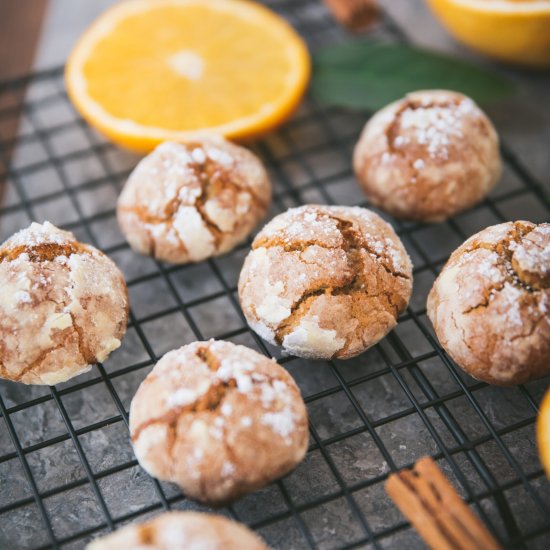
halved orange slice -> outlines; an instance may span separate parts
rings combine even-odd
[[[203,134],[221,134],[228,138],[246,139],[266,132],[283,122],[294,111],[305,90],[310,76],[310,58],[304,42],[286,22],[267,8],[246,0],[128,0],[109,9],[85,32],[70,56],[65,75],[69,96],[84,118],[114,142],[131,150],[147,152],[164,140],[182,141]]]
[[[543,0],[428,0],[431,9],[441,22],[455,38],[479,52],[503,61],[535,67],[550,67],[550,1]]]

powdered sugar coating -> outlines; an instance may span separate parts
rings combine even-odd
[[[513,249],[513,261],[516,265],[517,269],[522,271],[528,277],[535,279],[545,279],[550,277],[550,224],[540,224],[537,228],[526,236],[521,246],[515,246]],[[530,283],[533,284],[531,279]]]
[[[276,217],[264,227],[255,240],[241,272],[239,282],[239,295],[243,311],[251,328],[269,342],[282,346],[286,352],[309,358],[348,358],[360,353],[378,341],[395,326],[397,316],[407,305],[412,287],[412,267],[408,256],[401,242],[390,226],[374,213],[363,208],[309,205],[289,210]]]
[[[29,227],[14,234],[2,244],[2,248],[6,247],[13,248],[22,246],[27,247],[34,247],[46,244],[56,244],[61,245],[69,243],[75,240],[72,233],[59,229],[48,221],[46,221],[42,224],[33,221]]]
[[[177,483],[190,498],[216,505],[230,501],[262,486],[292,469],[304,457],[308,440],[307,413],[298,388],[286,371],[275,362],[245,347],[225,342],[212,340],[208,342],[196,342],[168,353],[161,359],[139,388],[132,402],[130,412],[130,427],[135,454],[141,464],[152,476]]]
[[[11,237],[0,248],[0,377],[29,384],[57,384],[90,369],[93,363],[105,360],[112,351],[119,347],[126,328],[128,313],[127,289],[121,273],[112,261],[95,248],[78,242],[70,232],[62,231],[46,221],[43,225],[35,223]]]
[[[117,207],[117,215],[120,227],[132,247],[138,252],[151,255],[159,259],[175,263],[197,262],[212,256],[227,252],[244,240],[267,211],[271,198],[271,186],[265,170],[259,160],[250,151],[221,139],[215,140],[211,139],[182,144],[167,142],[162,144],[140,162],[130,176],[120,196]]]
[[[471,99],[455,92],[435,90],[414,92],[382,109],[368,121],[355,148],[353,162],[357,178],[371,202],[397,217],[429,221],[440,221],[472,206],[486,196],[496,183],[501,171],[497,134],[488,118]]]
[[[160,515],[144,523],[127,525],[110,534],[96,539],[87,546],[87,550],[230,550],[269,550],[262,540],[245,526],[221,516],[195,512],[182,512],[172,511]]]
[[[428,314],[441,344],[457,363],[475,378],[499,385],[514,385],[550,374],[550,255],[550,224],[535,224],[523,221],[517,221],[492,226],[471,237],[453,253],[434,284],[428,298]]]

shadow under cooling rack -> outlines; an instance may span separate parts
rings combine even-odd
[[[433,455],[461,493],[505,546],[516,548],[545,548],[550,531],[550,490],[538,461],[533,430],[538,404],[547,385],[543,380],[511,389],[493,388],[469,378],[453,365],[436,342],[426,317],[425,296],[448,255],[468,236],[486,226],[513,218],[548,219],[549,208],[541,189],[513,152],[504,147],[504,177],[487,201],[447,222],[433,226],[392,221],[414,262],[415,288],[411,304],[387,339],[359,357],[345,362],[314,362],[281,356],[247,329],[236,296],[237,277],[250,241],[225,256],[196,265],[169,266],[132,253],[117,228],[114,206],[121,186],[138,159],[107,143],[80,119],[66,97],[61,68],[0,84],[0,181],[4,190],[0,210],[0,241],[35,220],[49,220],[104,250],[119,265],[127,279],[132,307],[130,324],[122,348],[89,373],[55,387],[33,387],[0,382],[0,548],[82,548],[85,542],[130,520],[141,519],[165,509],[203,509],[185,498],[173,485],[157,482],[139,468],[132,452],[127,431],[127,410],[135,390],[162,353],[194,340],[213,337],[243,343],[279,360],[297,380],[307,403],[310,419],[310,449],[303,463],[289,476],[221,511],[252,526],[275,548],[422,548],[423,544],[386,496],[382,485],[390,472],[409,465],[422,455]],[[365,119],[356,113],[324,108],[308,99],[290,123],[253,147],[269,169],[274,186],[274,202],[270,216],[302,203],[366,204],[351,171],[351,150]],[[313,47],[344,37],[320,3],[315,1],[275,0],[267,3],[290,20]],[[388,41],[406,39],[388,18],[375,33]],[[7,139],[4,132],[15,116],[20,119],[17,139]]]

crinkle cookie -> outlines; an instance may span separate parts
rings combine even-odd
[[[239,293],[242,309],[251,328],[270,343],[282,346],[286,352],[306,358],[349,358],[361,353],[384,337],[396,324],[397,317],[407,306],[412,288],[412,268],[410,260],[400,240],[391,227],[372,211],[357,207],[308,205],[290,210],[276,217],[258,234],[246,259],[239,278]]]
[[[459,366],[476,379],[503,386],[515,385],[550,374],[550,224],[545,223],[538,225],[524,221],[515,221],[489,227],[471,237],[454,252],[433,285],[428,298],[428,314],[440,343]]]
[[[264,167],[256,156],[246,149],[219,138],[215,140],[204,140],[182,144],[167,142],[160,145],[140,162],[130,176],[118,200],[117,217],[121,229],[133,249],[138,252],[150,255],[160,260],[180,264],[200,261],[229,251],[244,240],[266,213],[271,200],[271,185]]]
[[[178,512],[174,511],[161,514],[153,519],[140,524],[133,524],[125,526],[113,533],[96,539],[87,546],[87,550],[265,550],[269,550],[261,539],[244,525],[230,520],[222,516],[195,512]]]
[[[167,353],[156,365],[140,386],[131,404],[130,413],[131,438],[136,456],[141,466],[156,478],[177,483],[188,497],[215,506],[222,505],[263,486],[293,469],[304,457],[308,441],[307,412],[299,390],[291,376],[275,362],[248,348],[227,342],[211,340],[207,342],[197,342]]]
[[[72,234],[45,222],[44,224],[33,223],[4,242],[0,248],[0,377],[28,384],[57,384],[89,370],[94,363],[104,361],[113,350],[117,349],[126,330],[128,315],[128,296],[125,282],[117,266],[103,253],[91,246],[78,242]]]
[[[412,93],[377,112],[367,123],[355,148],[353,162],[357,179],[372,204],[399,218],[427,221],[441,221],[476,204],[486,196],[495,185],[501,172],[498,136],[489,119],[471,99],[459,93],[441,90],[427,90]]]

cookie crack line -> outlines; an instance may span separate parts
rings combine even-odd
[[[235,195],[242,193],[246,193],[250,198],[256,207],[262,210],[266,210],[268,205],[261,201],[249,187],[239,185],[230,177],[224,169],[220,169],[218,164],[206,155],[205,161],[201,163],[193,163],[191,167],[200,183],[201,187],[201,194],[197,199],[194,205],[207,228],[213,236],[217,249],[223,237],[232,232],[221,229],[207,213],[205,207],[211,192],[215,194],[213,190],[218,184],[223,190],[231,189]]]
[[[396,274],[384,264],[382,256],[371,249],[353,226],[353,222],[330,215],[326,216],[336,222],[338,229],[342,236],[343,245],[339,247],[332,247],[344,250],[352,277],[350,281],[336,286],[323,284],[316,288],[306,291],[291,307],[290,315],[281,321],[275,330],[274,338],[278,345],[282,345],[284,338],[295,326],[298,311],[302,313],[300,320],[306,315],[313,303],[315,297],[323,295],[352,295],[358,292],[364,292],[367,287],[365,279],[365,266],[360,252],[365,250],[379,260],[379,264],[384,268],[386,272],[396,277],[401,275]],[[396,315],[398,307],[391,301],[389,292],[383,292]],[[380,294],[370,296],[367,291],[367,297],[378,298]],[[346,343],[343,349],[350,345],[346,335]]]
[[[20,381],[29,371],[33,371],[43,363],[51,353],[66,346],[66,344],[64,341],[59,344],[48,349],[36,359],[24,368],[15,376],[11,376],[9,372],[0,361],[0,375],[8,379],[12,380],[16,382]]]
[[[156,250],[157,246],[155,237],[152,228],[147,226],[165,224],[172,230],[174,220],[173,217],[181,205],[181,199],[175,196],[166,206],[164,210],[165,216],[157,216],[149,213],[146,207],[138,205],[133,207],[119,206],[116,208],[121,212],[129,212],[136,215],[141,222],[145,224],[145,228],[148,234],[149,254],[156,259]],[[184,253],[188,253],[187,248],[176,230],[175,235],[181,248]]]
[[[523,238],[537,227],[527,227],[514,222],[515,233],[512,237],[512,242],[510,239],[501,241],[494,245],[486,243],[479,243],[467,249],[464,253],[470,253],[482,249],[488,250],[497,254],[503,265],[506,271],[508,276],[504,275],[502,281],[494,285],[490,285],[486,290],[490,293],[481,302],[462,311],[463,316],[480,309],[489,307],[492,297],[504,289],[507,283],[530,294],[538,294],[542,289],[535,288],[521,280],[521,274],[517,272],[514,268],[512,260],[513,252],[510,248],[511,242],[520,243]]]
[[[179,197],[175,197],[164,207],[164,215],[157,215],[150,213],[146,206],[137,205],[132,207],[124,206],[119,206],[118,209],[124,212],[130,212],[136,214],[143,223],[154,225],[171,222],[173,216],[179,207],[181,200]]]
[[[231,168],[220,167],[219,163],[209,157],[206,153],[204,162],[196,162],[191,163],[191,168],[197,176],[202,173],[211,171],[218,176],[216,181],[221,183],[222,186],[226,187],[230,187],[235,191],[248,193],[251,197],[256,206],[258,206],[263,209],[267,209],[267,204],[258,197],[250,186],[246,185],[242,185],[233,179],[229,177],[227,172],[231,171]],[[198,143],[191,143],[187,145],[191,148],[202,148],[202,145]]]
[[[96,356],[90,351],[89,347],[85,344],[84,333],[83,329],[78,324],[75,317],[74,313],[70,312],[69,313],[72,321],[72,325],[77,337],[77,343],[79,352],[83,358],[88,364],[92,364],[96,363]]]
[[[171,434],[170,430],[175,430],[179,418],[182,414],[207,411],[215,411],[221,406],[226,396],[229,392],[237,387],[237,379],[233,377],[226,380],[215,380],[210,386],[206,392],[196,398],[193,402],[175,407],[173,407],[160,416],[146,421],[136,427],[131,437],[133,442],[137,441],[142,431],[151,425],[160,423],[167,425],[169,432],[169,437],[174,435],[174,439],[173,444],[175,440],[175,432]],[[196,353],[197,357],[203,361],[209,370],[213,371],[217,371],[221,364],[219,358],[207,347],[205,346],[198,349]],[[265,381],[272,382],[276,379],[266,374]],[[251,382],[253,386],[263,382],[251,378]]]
[[[275,237],[270,237],[269,236],[257,238],[252,244],[252,249],[263,248],[268,249],[277,247],[281,247],[286,252],[305,252],[309,247],[314,246],[329,250],[338,250],[342,248],[341,246],[331,246],[313,239],[305,240],[297,240],[290,243],[286,242],[282,239]]]
[[[468,308],[461,313],[464,315],[466,315],[477,310],[485,308],[489,306],[492,296],[497,293],[501,291],[505,286],[505,282],[504,282],[493,285],[490,285],[487,289],[488,293],[487,297],[477,304]]]
[[[345,236],[342,233],[343,241],[343,245],[331,246],[313,239],[305,240],[296,240],[289,243],[280,238],[267,236],[265,237],[256,238],[252,244],[252,249],[264,248],[267,249],[280,247],[286,252],[305,252],[309,247],[314,246],[329,250],[343,250],[346,252],[352,252],[365,250],[370,254],[380,261],[380,265],[391,275],[409,280],[410,278],[407,274],[391,270],[386,264],[387,259],[384,255],[369,247],[365,240],[361,239],[359,244],[357,238],[353,245],[349,246]],[[335,216],[329,215],[326,216],[337,222],[339,230],[342,223],[350,224],[352,226],[353,222],[347,220],[343,220]]]
[[[0,263],[7,261],[14,261],[23,254],[27,254],[29,261],[36,263],[49,261],[53,261],[58,257],[68,257],[74,254],[90,254],[92,253],[86,245],[74,242],[74,243],[59,244],[55,243],[43,243],[31,246],[25,245],[21,245],[5,250],[0,250]]]
[[[336,216],[330,215],[327,216],[335,221],[342,236],[344,245],[343,248],[346,253],[352,252],[353,253],[365,250],[372,256],[379,260],[379,265],[388,273],[395,277],[401,277],[407,279],[409,279],[408,275],[400,272],[395,272],[385,263],[389,260],[382,254],[381,254],[371,247],[369,245],[365,238],[359,235],[357,231],[353,226],[353,222],[348,220],[344,220]],[[362,259],[360,259],[360,263],[364,268]],[[352,244],[350,245],[350,240]]]
[[[170,461],[170,467],[172,478],[174,474],[173,470],[176,464],[173,456],[173,452],[177,437],[177,424],[181,414],[188,412],[196,412],[200,410],[200,405],[199,401],[203,398],[205,394],[199,398],[195,402],[190,404],[194,408],[190,411],[174,411],[174,415],[167,424],[167,441],[166,443],[167,451]],[[207,406],[205,410],[216,410],[222,403],[230,388],[235,388],[237,385],[236,380],[233,378],[217,385],[216,390],[219,390],[215,395],[207,397],[207,401],[212,396],[212,400],[208,401]],[[204,362],[210,371],[217,371],[220,366],[220,361],[211,351],[208,346],[197,348],[196,356]],[[206,393],[208,394],[213,390],[212,385]],[[139,435],[138,432],[136,439]]]
[[[209,370],[216,371],[220,368],[220,362],[217,356],[211,351],[209,347],[198,347],[196,354],[207,366]]]
[[[263,210],[267,210],[267,205],[257,197],[251,189],[239,185],[226,174],[225,169],[221,169],[217,163],[207,157],[203,163],[193,162],[189,166],[200,185],[201,193],[195,200],[194,204],[184,204],[179,194],[170,201],[164,208],[164,215],[154,215],[149,212],[147,206],[136,206],[132,207],[120,206],[120,211],[134,213],[145,224],[156,225],[165,224],[172,229],[174,222],[174,216],[182,206],[195,208],[201,218],[204,225],[213,238],[216,249],[220,246],[223,237],[231,233],[220,228],[212,218],[207,213],[205,207],[213,188],[218,184],[222,189],[231,188],[235,194],[242,192],[247,193],[256,207]],[[151,256],[154,256],[156,245],[153,232],[149,230]],[[178,235],[178,240],[186,253],[187,248]]]
[[[156,240],[152,229],[146,226],[165,224],[172,230],[174,220],[174,216],[181,204],[181,198],[175,197],[164,207],[164,216],[159,216],[151,214],[146,207],[139,205],[132,207],[122,206],[118,205],[117,210],[121,212],[129,212],[137,216],[140,221],[145,224],[146,230],[149,236],[149,253],[152,257],[156,257]],[[184,242],[180,238],[176,230],[175,235],[182,250],[186,253],[188,252]]]
[[[207,214],[205,207],[210,192],[214,185],[213,178],[209,175],[207,167],[204,163],[195,167],[195,174],[201,185],[201,194],[195,201],[194,205],[201,218],[214,240],[216,248],[219,247],[222,237],[226,234]]]
[[[544,315],[540,315],[537,320],[533,323],[531,328],[528,333],[524,334],[521,334],[514,336],[510,338],[510,342],[531,337],[535,332],[540,324],[547,319]]]
[[[309,299],[323,295],[332,294],[332,292],[327,293],[328,287],[325,286],[318,289],[307,291],[293,304],[290,310],[290,314],[280,322],[274,332],[274,337],[275,341],[278,345],[282,345],[284,337],[294,328],[297,312],[303,309],[301,318],[306,315],[314,301]]]
[[[154,424],[166,424],[168,428],[175,427],[181,415],[187,413],[210,411],[218,409],[229,390],[237,387],[237,383],[235,378],[231,378],[225,381],[217,381],[212,384],[207,391],[197,398],[194,402],[171,408],[162,415],[148,420],[136,427],[131,437],[133,442],[136,442],[143,430]]]

